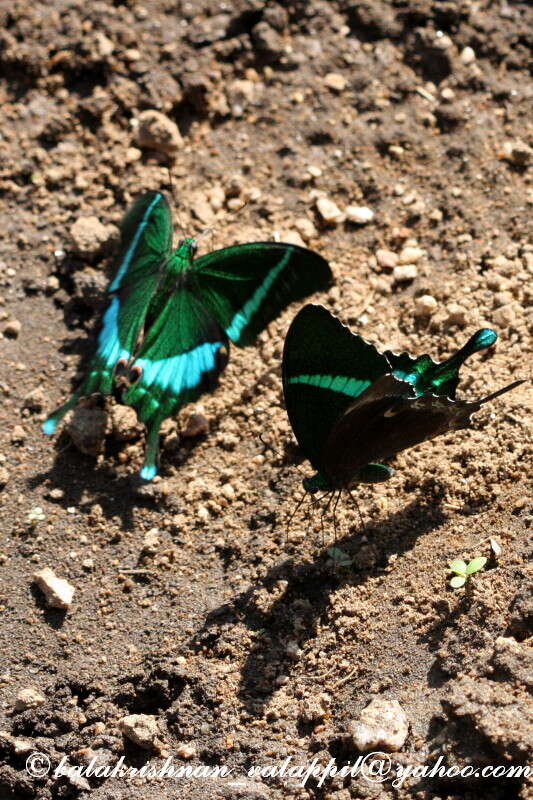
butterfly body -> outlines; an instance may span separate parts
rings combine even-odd
[[[358,483],[372,483],[387,480],[394,470],[379,462],[392,458],[399,452],[449,431],[470,426],[472,416],[484,403],[523,382],[518,381],[480,400],[469,402],[455,399],[461,364],[472,354],[493,344],[498,335],[490,329],[478,330],[456,354],[442,362],[435,362],[428,354],[415,358],[406,353],[380,352],[372,345],[353,333],[323,307],[308,304],[295,317],[287,335],[283,358],[283,380],[285,400],[289,418],[299,444],[317,472],[303,482],[306,491],[350,489]]]
[[[185,237],[176,250],[172,249],[172,222],[169,204],[161,192],[147,192],[139,198],[124,218],[121,228],[121,240],[115,274],[108,288],[110,301],[104,314],[95,352],[84,380],[68,401],[47,418],[43,426],[45,433],[52,434],[63,417],[83,397],[94,393],[111,394],[118,378],[126,383],[121,400],[136,410],[148,433],[145,463],[140,475],[149,480],[156,475],[159,429],[163,421],[206,391],[212,391],[228,361],[230,340],[241,347],[252,344],[259,332],[291,302],[328,286],[333,279],[328,264],[321,256],[304,248],[284,243],[258,242],[225,248],[195,258],[196,241]]]

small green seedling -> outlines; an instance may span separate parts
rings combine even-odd
[[[353,560],[345,551],[338,547],[334,546],[328,548],[327,552],[331,560],[335,566],[349,566],[352,564]]]
[[[459,588],[463,586],[469,578],[469,577],[483,568],[487,562],[487,557],[478,557],[471,560],[467,565],[465,561],[459,559],[452,561],[449,565],[450,570],[456,574],[450,580],[450,586],[453,588]]]

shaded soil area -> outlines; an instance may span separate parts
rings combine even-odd
[[[532,798],[531,778],[408,778],[402,785],[336,776],[301,786],[294,776],[248,777],[249,767],[292,763],[353,763],[358,755],[351,731],[362,710],[376,697],[398,700],[410,729],[404,745],[391,755],[393,764],[510,765],[533,765],[531,522],[531,383],[525,383],[478,414],[473,430],[449,434],[399,455],[391,482],[356,491],[362,520],[347,499],[337,507],[337,542],[346,564],[334,567],[328,552],[335,537],[331,513],[303,504],[287,527],[309,467],[295,446],[283,406],[280,371],[283,338],[297,306],[283,313],[250,349],[234,348],[217,390],[164,424],[160,476],[150,485],[138,479],[145,433],[112,399],[91,404],[102,424],[99,435],[83,439],[83,454],[65,431],[53,442],[41,433],[41,423],[77,384],[103,304],[118,224],[133,198],[148,189],[173,189],[177,237],[214,230],[200,245],[203,251],[241,242],[276,238],[307,245],[329,259],[336,280],[328,294],[314,297],[378,347],[445,358],[480,327],[492,326],[500,333],[497,345],[465,366],[458,394],[475,399],[531,372],[533,241],[532,7],[526,2],[395,0],[287,0],[101,2],[0,0],[0,485],[0,571],[1,649],[0,794],[8,800],[76,798],[314,798],[321,800],[432,798]],[[24,765],[31,751],[71,764],[160,764],[171,754],[177,764],[231,766],[233,781],[31,777]],[[76,587],[68,612],[48,608],[32,576],[46,566]],[[484,555],[490,560],[463,590],[450,589],[448,561]],[[122,719],[132,713],[152,716],[158,733],[144,750],[125,735]],[[141,135],[146,112],[155,110],[168,137],[150,142]],[[199,437],[183,436],[191,413],[205,415],[210,431]]]

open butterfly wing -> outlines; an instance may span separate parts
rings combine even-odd
[[[227,363],[229,344],[225,333],[199,300],[187,288],[178,288],[174,293],[170,294],[150,328],[141,348],[130,368],[132,379],[138,376],[125,393],[123,401],[136,409],[139,419],[146,424],[148,433],[146,457],[141,476],[149,480],[157,473],[157,458],[159,429],[163,420],[173,415],[184,405],[216,387],[219,375]]]
[[[135,284],[146,280],[147,276],[162,269],[166,260],[171,256],[173,232],[171,210],[165,197],[161,192],[149,191],[139,197],[125,216],[121,224],[120,244],[116,260],[115,274],[108,288],[108,292],[112,293],[124,286]]]
[[[259,333],[290,303],[304,298],[314,292],[326,289],[332,280],[332,274],[326,261],[319,255],[305,248],[286,243],[266,242],[255,242],[217,250],[196,259],[193,266],[195,282],[204,302],[218,320],[230,339],[240,346],[251,345]]]
[[[44,433],[53,434],[65,414],[75,406],[80,398],[95,393],[108,394],[112,392],[115,366],[120,359],[127,361],[131,359],[148,311],[152,297],[159,283],[166,260],[171,256],[172,232],[172,222],[169,206],[164,196],[159,192],[147,192],[140,197],[126,215],[121,226],[121,239],[117,260],[116,273],[108,288],[108,292],[114,294],[103,316],[95,353],[89,362],[86,375],[81,384],[66,403],[49,415],[43,426]]]

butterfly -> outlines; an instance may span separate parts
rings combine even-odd
[[[224,248],[195,258],[196,244],[194,238],[184,238],[174,251],[171,209],[164,195],[158,191],[149,191],[140,196],[123,219],[115,274],[108,287],[109,302],[103,317],[95,351],[82,383],[66,403],[49,415],[43,425],[44,433],[52,435],[67,412],[75,406],[80,398],[96,393],[110,395],[119,381],[126,384],[121,401],[134,408],[147,429],[146,457],[140,475],[150,481],[157,473],[159,430],[163,421],[206,391],[212,391],[228,361],[230,340],[241,347],[252,344],[259,333],[290,303],[329,286],[332,276],[327,260],[312,251],[289,243],[256,242]]]
[[[520,379],[476,401],[468,402],[455,399],[460,367],[469,356],[494,344],[498,334],[492,329],[479,329],[459,351],[445,361],[436,362],[428,354],[414,358],[407,353],[380,352],[360,336],[353,333],[323,306],[308,304],[294,317],[286,337],[283,356],[283,386],[285,402],[290,422],[301,449],[317,473],[303,480],[306,492],[349,490],[358,483],[373,483],[388,480],[395,471],[382,462],[404,450],[448,431],[470,427],[472,414],[483,405],[524,382]]]

